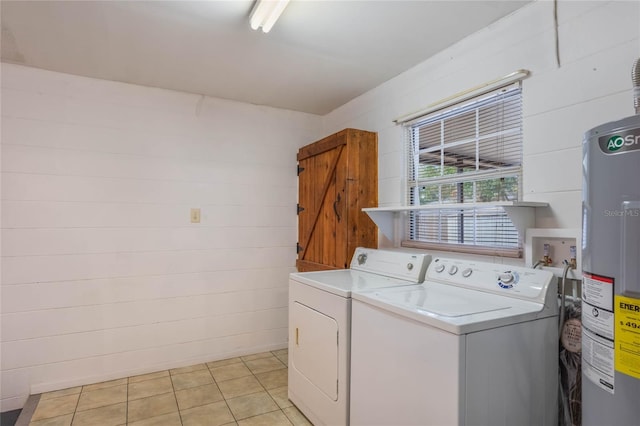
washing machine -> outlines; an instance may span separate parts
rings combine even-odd
[[[548,271],[436,257],[429,265],[424,283],[418,286],[380,290],[359,290],[352,293],[352,317],[350,425],[537,425],[557,425],[558,329],[557,285],[554,276]]]
[[[346,425],[349,421],[349,390],[351,327],[351,296],[353,291],[389,288],[417,285],[423,281],[427,267],[431,259],[430,255],[407,252],[356,248],[349,269],[327,271],[291,273],[289,283],[289,346],[288,397],[314,425]]]

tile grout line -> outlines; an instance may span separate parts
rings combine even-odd
[[[226,399],[225,401],[224,396],[222,393],[214,376],[209,367],[208,363],[205,362],[204,364],[216,387],[220,393],[220,394],[225,402],[229,411],[234,419],[235,421],[235,418],[232,413],[230,407],[226,403]]]
[[[70,425],[73,425],[76,415],[80,400],[81,395],[82,397],[82,393],[84,390],[84,386],[82,386],[79,394],[78,395],[78,399],[76,403],[76,406],[72,414],[72,417]]]
[[[165,371],[168,373],[167,376],[164,376],[142,380],[130,383],[134,385],[154,380],[159,380],[168,377],[172,386],[173,393],[175,398],[175,392],[169,370],[161,370],[155,372],[144,374],[142,375],[161,373]],[[159,393],[144,396],[131,400],[134,401],[141,401],[163,395],[166,395],[172,393],[172,391],[167,391]],[[127,377],[127,402],[126,400],[127,408],[127,416],[126,420],[128,425],[128,400],[129,402],[128,393],[129,379],[136,376]],[[171,413],[166,413],[164,414],[156,415],[152,415],[149,417],[137,420],[133,423],[145,420],[166,415]]]
[[[211,369],[208,364],[209,363],[205,363],[210,374],[211,374],[212,378],[218,389],[229,412],[232,416],[233,419],[236,424],[238,423],[238,418],[237,420],[227,401],[227,399],[222,391],[219,386],[218,382],[215,378],[215,377],[211,371]],[[223,367],[227,367],[234,364],[229,364]],[[241,358],[239,358],[242,363],[244,364],[244,363]]]
[[[292,423],[286,415],[283,410],[274,399],[266,388],[256,375],[241,357],[241,361],[245,364],[245,367],[251,372],[253,376],[264,390],[272,401],[273,401],[278,408],[275,410],[263,413],[243,419],[244,420],[255,417],[265,414],[274,412],[279,411]],[[274,351],[269,351],[270,354],[277,359],[282,363],[282,361],[272,352]],[[264,357],[262,358],[256,358],[259,359],[265,359],[270,357]],[[277,371],[280,369],[270,370],[273,371]],[[270,372],[270,371],[266,371],[265,373]],[[287,368],[288,370],[288,365]]]
[[[169,377],[169,378],[173,392],[174,399],[176,403],[176,408],[177,408],[181,426],[183,426],[182,416],[180,408],[177,399],[176,391],[173,382],[173,376],[171,373],[171,369],[168,369]]]
[[[278,361],[284,365],[286,370],[288,375],[288,371],[289,365],[288,367],[288,362],[286,363],[277,355],[272,351],[271,353],[275,356]],[[295,425],[293,419],[290,418],[286,413],[283,408],[279,407],[285,417],[291,424],[291,425]],[[288,379],[287,381],[287,390],[288,388]],[[288,355],[288,347],[287,349],[287,357]],[[287,401],[288,399],[288,394],[287,396]],[[292,405],[292,406],[296,407],[293,405]]]
[[[127,377],[127,382],[125,406],[125,426],[127,426],[129,422],[128,421],[128,405],[129,397],[128,399],[129,393],[129,389],[130,377]]]
[[[280,410],[284,416],[289,422],[292,426],[294,424],[292,420],[288,417],[283,408],[279,406],[279,405],[275,399],[274,400],[280,409]],[[275,351],[271,351],[272,355],[284,366],[287,371],[287,375],[288,373],[288,364],[286,364],[279,358],[280,357],[273,352]],[[287,390],[288,388],[288,379],[287,381]],[[272,395],[267,391],[269,393],[270,397]],[[288,400],[288,395],[287,398]]]
[[[242,419],[238,420],[228,404],[227,399],[221,391],[221,395],[222,395],[226,405],[235,421],[237,424],[240,420],[244,420],[256,417],[265,414],[278,411],[282,411],[282,414],[288,419],[286,415],[256,375],[247,364],[243,357],[237,357],[240,359],[240,363],[244,365],[251,374],[251,375],[258,383],[263,390],[263,391],[258,391],[236,397],[237,398],[254,394],[259,393],[264,391],[269,397],[275,404],[278,408],[276,410],[270,411],[252,416]],[[270,355],[274,357],[282,363],[282,361],[278,359],[272,351],[269,351]],[[218,383],[214,376],[214,381],[218,386]],[[269,358],[267,355],[266,357],[258,358],[257,359]],[[207,368],[210,368],[208,364],[207,363]],[[213,378],[213,375],[210,370],[210,372]],[[234,379],[228,379],[231,380],[236,380]]]

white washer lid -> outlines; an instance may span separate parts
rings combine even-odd
[[[353,270],[344,269],[338,270],[310,272],[290,273],[290,280],[296,281],[346,298],[352,297],[352,291],[363,291],[388,287],[404,286],[416,284],[409,281],[392,278],[376,274]]]
[[[543,304],[432,282],[407,287],[380,290],[356,291],[352,294],[353,299],[375,306],[455,334],[465,334],[483,330],[553,315],[549,310],[545,310]]]

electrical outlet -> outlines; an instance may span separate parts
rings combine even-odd
[[[565,261],[571,265],[571,269],[567,272],[567,277],[571,279],[581,279],[581,230],[577,229],[527,229],[526,233],[525,254],[526,265],[531,267],[537,264],[540,268],[549,270],[559,277],[563,276],[565,265]]]
[[[191,208],[190,216],[191,220],[191,223],[200,223],[201,215],[201,213],[200,208]]]

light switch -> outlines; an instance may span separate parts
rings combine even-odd
[[[190,216],[191,218],[191,223],[200,223],[200,208],[191,208],[191,212]]]

